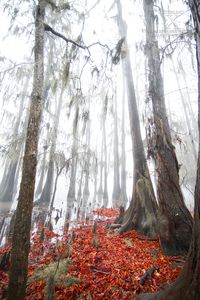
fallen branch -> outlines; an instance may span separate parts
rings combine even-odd
[[[103,274],[109,274],[111,273],[105,270],[100,269],[92,265],[89,267],[92,271],[97,272]]]
[[[153,275],[156,270],[158,270],[158,267],[157,269],[154,265],[153,267],[149,268],[144,274],[141,278],[139,282],[139,284],[144,285],[144,284],[148,278],[152,278]]]

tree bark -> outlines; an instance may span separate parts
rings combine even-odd
[[[106,207],[108,206],[108,177],[108,170],[107,153],[107,147],[106,130],[106,120],[107,112],[108,98],[106,94],[103,110],[103,114],[102,118],[103,126],[103,140],[104,158],[104,182],[103,199],[103,206]]]
[[[125,83],[123,79],[123,90],[122,109],[122,119],[121,138],[121,177],[121,187],[120,204],[125,208],[128,201],[128,199],[126,189],[126,164],[125,145]]]
[[[100,152],[101,158],[100,156],[99,170],[100,176],[99,181],[99,185],[97,193],[97,206],[98,208],[101,204],[103,196],[103,134],[102,132],[101,148],[101,154]]]
[[[130,124],[132,141],[133,149],[133,159],[134,165],[133,176],[134,178],[132,199],[129,207],[125,214],[125,221],[120,230],[120,233],[131,229],[135,229],[139,232],[145,235],[150,236],[155,236],[157,233],[157,205],[149,172],[147,162],[145,156],[143,144],[141,136],[139,116],[138,113],[131,65],[127,42],[125,41],[123,46],[125,49],[126,54],[122,61],[123,72],[126,82],[128,98],[128,103]],[[122,16],[122,9],[121,5],[120,0],[117,0],[118,14],[118,25],[120,33],[122,38],[126,38],[126,24]]]
[[[195,199],[194,218],[194,223],[192,236],[192,240],[188,256],[183,268],[179,276],[175,282],[164,290],[155,294],[143,294],[139,295],[138,300],[160,300],[164,299],[175,300],[179,299],[190,300],[196,300],[200,299],[200,5],[199,7],[200,1],[198,0],[190,0],[189,4],[193,17],[195,27],[196,31],[196,53],[197,59],[198,81],[198,120],[199,142],[199,147],[197,167],[197,172],[194,201]]]
[[[46,214],[50,203],[52,198],[53,189],[54,173],[54,157],[56,149],[56,145],[58,133],[59,123],[63,100],[63,96],[66,85],[68,81],[68,77],[69,73],[65,74],[65,69],[69,70],[70,66],[68,54],[68,50],[66,50],[65,56],[66,60],[64,64],[62,78],[62,84],[60,93],[57,106],[56,108],[53,126],[51,140],[51,144],[49,158],[48,169],[46,179],[40,198],[38,201],[39,208],[41,206],[42,209],[44,209],[44,214]],[[51,63],[51,56],[49,59]],[[47,73],[47,77],[48,79],[48,75]]]
[[[90,150],[90,140],[91,130],[90,111],[90,99],[89,102],[89,116],[87,121],[86,136],[86,150],[87,152],[85,156],[84,168],[85,178],[83,193],[82,210],[82,217],[83,219],[86,215],[88,211],[87,210],[89,202],[88,204],[88,202],[90,194],[89,187],[89,182],[90,164],[91,157]]]
[[[34,193],[37,157],[37,150],[39,134],[39,130],[43,106],[43,86],[44,36],[44,26],[45,4],[45,0],[39,0],[36,9],[35,32],[35,39],[34,54],[35,58],[33,88],[31,98],[31,102],[29,118],[26,137],[25,150],[23,161],[22,175],[15,221],[11,257],[11,263],[9,275],[8,298],[10,300],[16,299],[17,300],[22,300],[25,296],[27,278],[28,268],[28,257],[30,246],[30,237],[31,219]]]
[[[158,183],[157,187],[158,191],[159,209],[159,215],[158,219],[160,240],[162,248],[165,254],[170,255],[179,255],[186,254],[188,251],[191,239],[192,229],[192,218],[184,202],[179,183],[179,168],[174,146],[172,145],[171,136],[166,110],[165,104],[163,82],[160,66],[160,58],[158,44],[155,37],[155,32],[154,23],[155,21],[153,5],[153,0],[143,0],[143,5],[146,24],[146,44],[145,49],[148,60],[149,74],[149,96],[152,101],[153,109],[155,132],[155,146],[154,148],[156,160],[158,177]]]
[[[76,197],[76,184],[77,164],[77,135],[79,124],[79,111],[78,102],[75,103],[77,103],[76,105],[75,116],[73,124],[73,139],[72,150],[71,154],[72,160],[71,168],[70,181],[69,188],[67,196],[67,206],[65,219],[65,223],[67,223],[71,217],[71,212],[74,201],[75,203]]]
[[[118,143],[119,145],[118,138],[118,122],[117,117],[118,119],[117,110],[117,102],[116,95],[114,95],[114,176],[113,191],[112,196],[113,206],[116,207],[120,207],[120,192],[121,194],[120,184],[119,165],[119,158]]]
[[[4,172],[0,186],[0,213],[5,216],[5,214],[9,212],[12,204],[13,198],[13,194],[15,186],[15,179],[17,172],[17,167],[19,166],[20,160],[20,155],[23,149],[23,145],[25,144],[20,142],[22,141],[17,141],[13,140],[13,142],[11,142],[11,146],[9,150],[11,153],[11,161],[9,156],[7,157],[7,161],[9,161],[5,164],[5,168]],[[27,96],[27,89],[30,78],[28,77],[27,77],[24,83],[23,82],[24,86],[22,93],[22,99],[21,99],[17,118],[14,127],[13,134],[14,140],[15,138],[16,140],[16,136],[20,134],[20,131],[21,117],[23,113],[24,105],[25,100]]]

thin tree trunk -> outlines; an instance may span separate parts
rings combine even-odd
[[[97,206],[99,207],[101,205],[103,194],[103,135],[102,133],[101,147],[101,151],[100,156],[101,154],[99,166],[100,170],[99,186],[97,194]]]
[[[191,147],[194,160],[195,163],[197,163],[197,151],[194,142],[193,133],[192,135],[192,130],[190,122],[191,122],[190,119],[187,108],[187,104],[186,103],[185,98],[181,89],[179,78],[176,71],[174,63],[173,58],[171,60],[174,74],[175,74],[176,79],[179,90],[180,95],[181,99],[181,101],[184,113],[189,136],[190,142]],[[188,100],[189,102],[189,99]]]
[[[14,144],[14,149],[9,149],[12,153],[12,159],[5,168],[4,173],[1,184],[0,185],[0,211],[5,217],[5,214],[9,212],[12,204],[13,199],[13,195],[15,184],[16,171],[20,161],[20,154],[22,151],[23,147],[23,143],[17,142],[14,141],[11,145]],[[19,135],[21,121],[21,117],[23,113],[24,105],[25,100],[27,96],[26,94],[28,85],[30,79],[29,77],[25,80],[24,84],[24,88],[22,92],[22,99],[21,99],[17,118],[14,126],[13,135],[14,139],[16,139],[17,135]],[[10,158],[7,159],[10,160]]]
[[[82,200],[82,190],[83,176],[84,172],[82,168],[81,172],[81,176],[80,177],[78,190],[77,197],[77,203],[78,209],[77,214],[77,218],[80,218],[80,214],[81,208],[82,202],[81,204]]]
[[[94,171],[94,193],[93,197],[92,206],[94,208],[96,208],[96,204],[97,192],[97,184],[98,170],[97,161],[95,162]],[[96,152],[97,154],[97,151]]]
[[[90,142],[90,130],[91,132],[90,123],[90,102],[89,105],[89,118],[87,121],[86,141],[86,144],[87,152],[85,156],[85,160],[84,165],[85,165],[84,169],[85,173],[85,180],[83,192],[82,210],[82,218],[84,218],[84,217],[87,212],[87,207],[90,194],[89,189],[89,181],[90,163]]]
[[[128,200],[126,188],[126,163],[125,144],[125,83],[123,79],[123,93],[122,98],[123,96],[122,103],[122,119],[121,138],[121,187],[120,204],[125,208],[128,201]]]
[[[52,71],[53,53],[53,45],[51,39],[49,47],[50,49],[48,56],[46,72],[45,76],[44,89],[44,108],[45,106],[48,111],[49,102],[48,97],[51,85],[50,82],[50,76]],[[47,130],[46,137],[46,141],[43,148],[44,150],[44,152],[42,162],[40,178],[38,182],[37,188],[35,194],[35,196],[36,200],[38,196],[40,196],[43,190],[43,185],[45,176],[45,172],[46,158],[50,143],[50,124],[47,124],[46,128]]]
[[[115,207],[119,207],[120,205],[120,196],[121,192],[120,185],[119,164],[119,160],[118,143],[119,145],[118,138],[118,122],[117,117],[118,119],[117,108],[117,102],[116,95],[114,95],[114,176],[113,191],[112,196],[113,206]]]
[[[78,101],[77,103],[75,112],[75,116],[73,124],[73,141],[71,157],[72,157],[72,163],[71,168],[70,181],[69,188],[67,196],[67,207],[65,219],[65,223],[67,224],[67,223],[71,217],[71,210],[73,205],[76,200],[76,184],[77,164],[77,146],[78,148],[77,142],[77,138],[79,123],[79,112]]]
[[[106,130],[106,120],[107,112],[108,98],[106,94],[103,110],[102,123],[103,121],[103,137],[104,161],[104,180],[103,197],[103,206],[106,207],[108,206],[108,183],[107,185],[108,177],[108,173],[107,168],[108,170],[107,153],[107,147]]]
[[[43,106],[43,76],[44,44],[44,26],[45,4],[45,0],[39,0],[36,9],[35,34],[35,41],[34,52],[35,58],[34,73],[33,88],[31,98],[31,102],[29,118],[26,138],[24,158],[23,161],[22,175],[15,221],[13,239],[12,243],[11,262],[9,274],[8,299],[11,300],[15,299],[18,300],[23,300],[25,296],[28,268],[28,257],[30,246],[30,239],[31,219],[34,193],[37,157],[37,150],[39,135],[39,130]]]

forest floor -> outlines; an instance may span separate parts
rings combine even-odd
[[[81,224],[71,232],[67,232],[60,236],[46,229],[45,232],[39,229],[32,238],[31,252],[29,258],[29,275],[26,298],[27,300],[58,299],[56,300],[65,299],[71,300],[80,299],[95,300],[126,299],[135,299],[136,295],[142,292],[152,292],[162,289],[177,278],[185,258],[164,256],[160,248],[159,240],[149,240],[134,231],[120,234],[115,230],[108,228],[107,223],[112,224],[115,218],[118,214],[118,210],[108,209],[98,209],[95,213],[97,216],[95,223]],[[5,265],[0,271],[0,299],[4,299],[8,281],[8,270],[9,266]],[[0,249],[0,258],[6,253],[10,252],[10,247]],[[55,283],[55,288],[56,298],[48,298],[46,294],[51,294]]]

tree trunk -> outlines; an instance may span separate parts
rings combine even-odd
[[[46,129],[47,130],[46,135],[46,139],[44,143],[43,150],[44,150],[43,155],[43,156],[40,168],[41,168],[41,171],[37,186],[35,193],[35,199],[37,199],[41,194],[43,190],[43,185],[45,176],[45,172],[46,160],[47,154],[49,150],[50,140],[51,140],[50,133],[50,124],[47,124]],[[44,102],[46,99],[47,95],[47,86],[46,88],[46,92],[45,90],[44,95],[46,95],[44,98]],[[39,175],[40,174],[36,175],[39,176]]]
[[[87,122],[86,140],[86,150],[87,152],[85,156],[84,168],[85,178],[83,193],[82,210],[82,217],[84,220],[85,214],[87,214],[87,207],[90,194],[89,187],[89,181],[90,163],[90,158],[91,160],[90,153],[90,136],[91,132],[90,123],[90,103],[89,105],[89,116]]]
[[[102,123],[103,121],[103,140],[104,158],[104,180],[103,197],[103,206],[106,207],[108,206],[108,186],[107,182],[108,180],[107,175],[108,177],[108,173],[107,153],[107,147],[106,130],[106,120],[107,112],[108,98],[106,94],[103,110]]]
[[[189,5],[193,16],[194,22],[196,29],[196,50],[197,58],[198,80],[198,120],[199,142],[199,147],[197,168],[197,172],[195,192],[194,224],[193,228],[192,239],[189,252],[188,257],[180,274],[176,281],[171,285],[164,290],[155,294],[143,294],[139,295],[138,300],[160,300],[164,299],[173,300],[181,299],[188,300],[196,300],[200,299],[200,20],[200,13],[199,0],[190,0]]]
[[[188,113],[187,104],[181,88],[181,87],[178,75],[176,71],[175,66],[173,59],[172,57],[171,59],[172,65],[174,74],[175,74],[176,79],[180,95],[182,105],[185,117],[188,133],[190,142],[190,146],[192,151],[195,164],[197,163],[197,151],[195,146],[193,134],[192,130],[191,121]],[[189,99],[186,100],[189,101]]]
[[[94,174],[94,192],[92,204],[93,209],[97,208],[96,207],[97,190],[97,185],[98,169],[97,160],[95,161],[94,172],[93,170]],[[96,152],[97,154],[97,151]]]
[[[100,156],[101,154],[99,166],[100,171],[99,186],[97,193],[97,206],[98,208],[101,204],[103,196],[103,135],[102,133],[101,147],[101,151]]]
[[[121,191],[120,186],[119,165],[119,160],[118,143],[119,145],[118,138],[118,122],[117,117],[118,119],[117,110],[117,102],[116,95],[114,95],[114,176],[113,191],[112,196],[113,206],[116,207],[120,207],[120,195]]]
[[[157,210],[157,205],[149,172],[147,162],[145,156],[144,149],[141,136],[139,119],[136,101],[131,64],[130,59],[128,51],[128,46],[125,40],[124,45],[126,52],[126,56],[122,60],[123,73],[126,81],[128,100],[129,115],[133,150],[133,159],[134,165],[133,176],[134,178],[132,199],[129,207],[125,214],[125,221],[120,230],[120,233],[131,229],[135,229],[143,234],[150,236],[155,236],[157,233],[157,222],[156,218]],[[122,38],[126,38],[126,24],[122,17],[122,9],[121,4],[119,0],[117,0],[118,14],[118,25],[120,33]]]
[[[34,52],[35,58],[34,73],[33,88],[31,98],[31,102],[29,118],[26,137],[25,150],[23,161],[22,175],[15,221],[11,257],[11,263],[9,275],[8,299],[13,300],[13,299],[20,300],[24,299],[25,295],[28,269],[28,257],[30,246],[30,237],[31,219],[34,193],[37,157],[37,149],[39,134],[39,130],[43,106],[43,77],[44,43],[44,26],[45,4],[45,0],[39,0],[36,9],[35,34],[35,41]]]
[[[77,194],[77,219],[81,218],[80,217],[82,201],[82,190],[83,176],[84,172],[82,168],[80,176],[78,191]]]
[[[65,219],[65,223],[67,224],[67,223],[71,217],[71,212],[74,201],[75,203],[76,197],[76,184],[77,164],[77,135],[79,123],[79,112],[78,101],[76,107],[74,122],[73,123],[73,141],[71,157],[72,157],[72,163],[71,168],[70,181],[69,188],[67,196],[67,207]]]
[[[161,75],[159,49],[155,36],[155,31],[154,24],[155,20],[153,6],[153,0],[143,0],[143,5],[146,24],[146,44],[145,49],[148,60],[149,74],[149,96],[152,101],[154,118],[155,134],[155,150],[158,178],[158,184],[159,216],[158,220],[161,245],[165,254],[170,255],[177,255],[186,254],[188,251],[191,239],[192,229],[192,218],[184,202],[179,183],[179,168],[174,146],[172,145],[170,129],[168,122],[165,104],[163,84],[163,80]]]
[[[1,196],[0,201],[0,210],[1,214],[5,216],[8,212],[9,213],[12,203],[14,186],[15,180],[15,176],[17,168],[18,163],[18,159],[10,162],[8,168],[7,166],[6,174],[4,174],[5,178],[5,183],[3,187],[1,184],[1,188],[0,192]],[[4,179],[2,182],[3,183]]]
[[[60,93],[58,102],[55,114],[55,118],[54,120],[52,133],[51,140],[51,145],[49,159],[48,169],[45,183],[39,200],[38,201],[39,206],[45,210],[46,212],[48,208],[51,201],[53,189],[54,173],[54,156],[56,149],[56,144],[57,140],[59,123],[61,110],[63,101],[63,95],[66,84],[66,76],[63,75],[61,91]],[[67,59],[67,61],[65,62],[63,70],[65,70],[67,65],[69,65],[68,60],[68,56],[66,54],[65,56]]]
[[[4,215],[9,212],[12,204],[13,198],[13,194],[15,186],[15,179],[17,171],[17,168],[19,164],[20,160],[20,155],[22,151],[23,147],[23,143],[22,143],[14,141],[10,143],[12,145],[9,150],[11,153],[11,162],[9,157],[6,159],[9,160],[8,165],[6,162],[5,167],[4,173],[0,186],[0,213]],[[30,78],[28,76],[24,83],[23,82],[24,86],[22,93],[22,99],[21,99],[17,118],[14,126],[13,135],[14,139],[16,139],[16,136],[20,134],[20,131],[21,117],[23,113],[24,105],[25,100],[27,96],[26,93],[27,93],[27,89]]]
[[[121,138],[121,144],[122,142],[121,149],[121,192],[120,199],[121,203],[120,204],[125,208],[128,201],[128,199],[126,189],[126,164],[125,145],[125,83],[123,79],[123,90],[122,109],[122,119]]]

